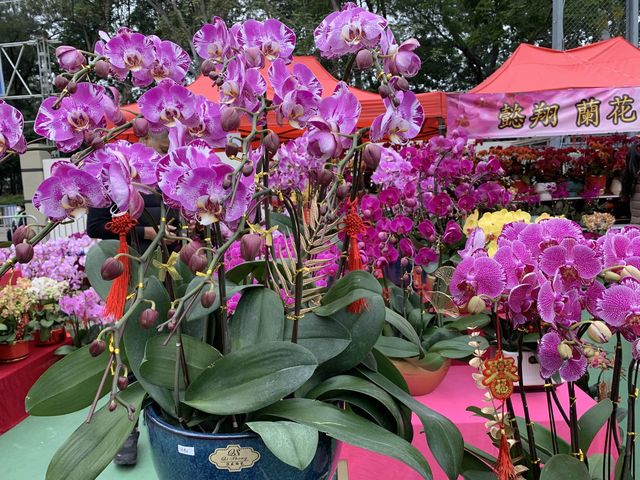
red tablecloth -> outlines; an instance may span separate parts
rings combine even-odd
[[[473,370],[468,366],[452,366],[442,384],[431,394],[415,398],[420,402],[452,420],[460,430],[465,441],[495,456],[498,452],[487,436],[485,425],[486,419],[476,416],[465,409],[470,406],[484,407],[488,405],[483,400],[484,391],[477,388],[471,376]],[[398,461],[355,447],[344,444],[339,458],[348,461],[349,480],[421,480],[420,476],[410,468]],[[414,414],[412,421],[414,432],[413,445],[424,454],[432,469],[436,480],[446,480],[446,477],[428,449],[425,437],[422,433],[423,425]],[[546,396],[544,392],[529,392],[526,397],[533,422],[549,428]],[[595,404],[594,400],[576,387],[578,417]],[[556,409],[556,423],[560,436],[568,441],[570,431]],[[565,411],[568,411],[568,393],[566,383],[555,388]],[[601,431],[592,444],[589,453],[604,452],[604,435]],[[523,416],[519,393],[512,397],[516,415]]]
[[[0,364],[0,435],[12,428],[27,417],[24,407],[25,398],[30,388],[45,371],[57,360],[62,357],[55,356],[53,352],[63,344],[58,344],[53,346],[37,347],[32,342],[30,355],[25,359],[14,363]]]

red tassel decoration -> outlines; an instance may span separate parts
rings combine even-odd
[[[128,257],[123,256],[118,258],[124,268],[123,273],[117,278],[113,282],[105,304],[104,313],[104,317],[116,320],[120,319],[123,315],[128,291],[130,275],[130,261]],[[106,224],[106,228],[119,236],[119,244],[118,253],[128,254],[128,250],[127,235],[131,229],[137,225],[137,221],[131,218],[127,211],[125,213],[112,217],[112,221]]]
[[[501,430],[501,438],[499,452],[495,469],[498,480],[514,480],[518,478],[518,475],[512,462],[510,455],[510,449],[504,427]]]
[[[347,267],[349,271],[363,270],[362,262],[358,245],[357,236],[366,232],[366,227],[364,222],[358,214],[356,208],[358,199],[349,202],[348,212],[345,217],[345,221],[344,232],[349,238],[348,260]],[[368,305],[365,299],[359,299],[352,303],[347,307],[347,311],[354,314],[361,313],[367,309]]]

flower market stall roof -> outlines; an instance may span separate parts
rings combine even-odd
[[[611,39],[564,51],[560,51],[528,44],[521,44],[509,58],[490,76],[469,92],[471,93],[512,93],[579,88],[633,87],[640,86],[640,50],[621,37]]]
[[[439,133],[438,128],[446,120],[446,94],[442,92],[429,92],[416,95],[424,109],[426,118],[421,131],[417,139],[427,139]],[[378,94],[351,87],[351,92],[357,97],[362,106],[361,114],[358,124],[358,128],[370,126],[374,119],[385,111],[381,98]],[[323,97],[330,96],[333,92],[338,82],[320,63],[314,56],[294,56],[292,64],[301,63],[311,69],[323,87]],[[213,82],[207,77],[201,75],[194,82],[187,86],[187,89],[212,101],[219,102],[218,89],[213,86]],[[278,125],[274,112],[269,112],[268,127],[273,130],[281,137],[287,139],[294,138],[302,134],[303,130],[295,129],[287,124]],[[267,82],[267,94],[268,98],[273,98],[273,90],[268,79],[268,65],[260,71]],[[120,136],[135,142],[136,138],[131,129]],[[249,122],[245,119],[239,128],[243,131],[250,131]],[[135,112],[139,112],[137,104],[131,104],[122,108]],[[130,113],[124,112],[127,119],[133,118]]]
[[[640,101],[640,50],[620,37],[565,51],[558,51],[522,43],[505,63],[483,82],[468,93],[447,94],[448,129],[465,128],[470,138],[479,139],[542,137],[632,132],[640,130],[640,116],[635,109]]]

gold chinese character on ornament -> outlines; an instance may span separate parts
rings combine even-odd
[[[482,373],[484,377],[482,384],[488,387],[495,399],[502,400],[509,398],[513,391],[513,383],[519,380],[514,358],[504,357],[500,350],[495,357],[486,361]]]

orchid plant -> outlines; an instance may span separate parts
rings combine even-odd
[[[612,478],[612,453],[614,449],[623,461],[618,478],[630,478],[633,441],[622,442],[618,437],[617,422],[617,406],[622,365],[621,338],[632,342],[633,357],[629,366],[630,399],[628,431],[633,432],[634,384],[639,330],[635,327],[636,292],[639,278],[637,241],[640,231],[636,226],[610,230],[601,238],[586,239],[579,224],[563,218],[544,218],[533,224],[526,219],[500,226],[495,251],[487,250],[485,232],[479,228],[473,231],[467,241],[466,248],[460,252],[462,260],[453,273],[449,286],[453,300],[460,306],[480,304],[482,309],[490,312],[497,332],[514,331],[519,343],[518,370],[525,417],[523,422],[517,421],[509,401],[504,415],[512,432],[513,458],[521,458],[518,472],[526,471],[527,478],[540,478],[541,465],[557,465],[562,461],[553,456],[573,454],[579,461],[568,461],[575,475],[588,475],[585,454],[593,437],[582,438],[587,424],[597,432],[606,422],[607,449],[602,467],[602,478]],[[522,381],[522,343],[532,330],[539,335],[537,354],[548,400],[551,426],[557,421],[566,421],[570,429],[570,444],[560,439],[554,429],[542,440],[532,427]],[[613,369],[611,392],[585,418],[578,420],[574,400],[565,406],[561,405],[551,382],[552,377],[568,382],[569,398],[575,398],[575,384],[587,374],[588,368]],[[603,347],[615,334],[616,346],[613,359]],[[481,373],[486,367],[486,359],[478,357],[475,363]],[[562,419],[553,418],[553,403],[561,411]],[[495,416],[484,411],[476,411],[494,422]]]
[[[325,92],[309,68],[291,64],[296,35],[278,19],[250,20],[228,27],[218,16],[195,33],[193,43],[220,103],[197,96],[183,85],[189,58],[178,45],[123,28],[111,37],[103,33],[93,53],[60,46],[57,55],[64,72],[55,80],[62,93],[42,102],[34,129],[71,156],[54,164],[51,176],[38,187],[32,202],[50,221],[40,232],[23,237],[0,274],[17,262],[28,265],[34,246],[59,223],[97,207],[111,207],[113,218],[109,225],[120,239],[100,241],[87,254],[84,271],[96,292],[106,301],[104,316],[110,322],[90,345],[71,353],[45,373],[28,395],[27,410],[33,415],[63,414],[89,406],[88,419],[54,455],[47,478],[94,477],[105,467],[134,426],[145,397],[155,404],[164,418],[181,428],[212,432],[238,432],[253,429],[268,440],[284,422],[294,425],[301,458],[292,460],[283,442],[266,442],[276,457],[302,470],[313,460],[319,432],[404,461],[426,478],[432,477],[427,461],[410,443],[413,435],[409,413],[412,409],[422,419],[431,450],[449,478],[456,478],[461,469],[463,442],[454,423],[411,398],[399,373],[375,347],[386,320],[381,286],[372,275],[362,270],[367,235],[362,217],[365,158],[372,157],[385,169],[401,168],[405,161],[394,148],[374,146],[366,139],[404,143],[418,135],[425,115],[407,80],[420,69],[416,39],[398,44],[385,19],[351,3],[324,19],[314,32],[316,47],[326,59],[354,55],[357,68],[374,71],[386,109],[371,125],[359,129],[360,104],[344,81],[332,92]],[[163,205],[157,234],[145,252],[126,247],[127,235],[145,213],[143,194],[161,197]],[[419,158],[426,164],[416,169],[413,200],[437,212],[451,209],[450,193],[436,192],[428,184],[430,158]],[[139,100],[140,114],[127,121],[119,108],[117,91],[101,84],[106,77],[148,88]],[[130,127],[138,134],[167,134],[170,152],[162,156],[145,147],[114,139]],[[274,119],[300,131],[298,138],[283,144],[272,129]],[[7,149],[20,150],[18,121],[3,138]],[[99,434],[105,421],[118,436],[106,445]],[[167,227],[177,216],[183,228],[173,235]],[[376,410],[360,410],[361,401],[376,403]],[[167,242],[180,241],[180,252],[170,251]],[[138,381],[128,386],[127,372],[133,372]],[[98,400],[106,393],[106,405],[98,410]],[[426,254],[424,265],[435,259]],[[426,157],[440,150],[424,151]]]

